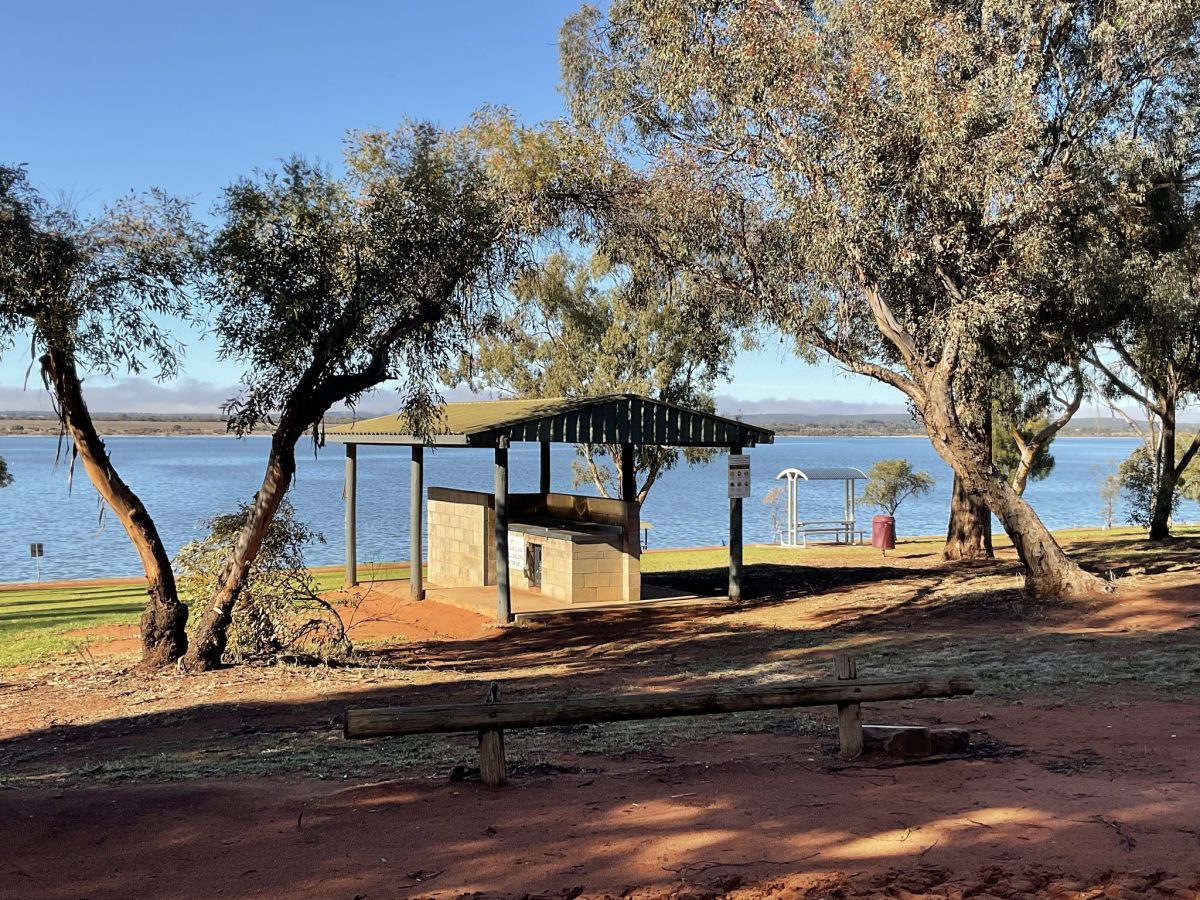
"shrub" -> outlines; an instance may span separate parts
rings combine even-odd
[[[1102,513],[1104,517],[1104,528],[1108,529],[1113,527],[1115,519],[1116,502],[1122,491],[1122,482],[1119,472],[1110,472],[1104,475],[1100,483],[1099,490],[1102,506]]]
[[[289,652],[310,652],[325,658],[350,652],[343,622],[335,609],[318,595],[317,586],[304,563],[304,547],[311,542],[325,542],[324,536],[296,520],[292,505],[284,499],[268,531],[233,612],[225,658],[228,663],[270,657]],[[251,509],[243,503],[236,513],[220,515],[206,521],[209,536],[183,546],[175,559],[180,599],[192,606],[209,600]]]
[[[1155,502],[1159,487],[1160,473],[1152,455],[1144,444],[1135,449],[1127,459],[1119,465],[1118,475],[1129,505],[1128,520],[1131,524],[1148,528],[1151,523]],[[1171,510],[1173,514],[1180,500],[1178,490],[1172,498]]]
[[[865,505],[882,509],[889,515],[894,516],[896,510],[902,502],[910,496],[918,496],[928,493],[935,484],[934,478],[927,471],[914,472],[910,463],[904,459],[883,459],[875,463],[868,472],[868,480],[859,501]]]

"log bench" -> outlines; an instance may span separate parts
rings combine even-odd
[[[974,693],[974,681],[963,676],[858,679],[856,658],[841,654],[835,658],[835,679],[753,686],[632,693],[547,700],[501,701],[497,683],[492,685],[484,702],[347,710],[343,735],[353,739],[435,733],[478,732],[481,780],[488,785],[504,785],[507,781],[503,736],[504,730],[804,707],[837,706],[839,717],[839,741],[842,757],[853,760],[863,752],[864,736],[860,705],[866,703],[961,696]]]

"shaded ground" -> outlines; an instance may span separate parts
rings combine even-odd
[[[1118,595],[1043,609],[1022,599],[1013,561],[943,568],[928,544],[905,545],[889,558],[858,548],[796,556],[803,566],[760,561],[750,569],[755,598],[739,607],[667,609],[500,629],[462,610],[431,605],[359,606],[360,657],[349,667],[243,667],[196,678],[132,673],[133,656],[102,649],[25,671],[0,670],[0,897],[467,897],[1200,896],[1199,762],[1200,550],[1194,540],[1163,547],[1099,541],[1081,548],[1095,570],[1125,572]],[[348,742],[337,728],[346,706],[479,699],[494,678],[509,699],[791,679],[826,675],[834,651],[860,651],[864,674],[963,671],[981,685],[976,697],[868,708],[867,721],[953,723],[972,729],[976,749],[965,758],[905,766],[874,758],[845,765],[836,755],[832,710],[718,716],[512,733],[506,738],[514,783],[504,791],[446,779],[453,765],[474,765],[473,735]]]

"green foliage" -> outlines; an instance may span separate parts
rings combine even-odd
[[[88,369],[109,374],[123,372],[138,373],[152,365],[158,377],[172,377],[178,370],[180,347],[169,328],[170,319],[196,320],[192,291],[202,272],[203,233],[191,217],[189,203],[157,191],[126,197],[89,219],[68,208],[49,205],[30,185],[24,168],[0,165],[0,352],[11,347],[16,336],[29,328],[35,353],[54,346]]]
[[[1077,3],[1032,4],[1022,0],[956,5],[937,0],[818,0],[812,3],[748,3],[741,0],[613,0],[604,13],[588,6],[566,23],[561,38],[565,92],[576,125],[638,168],[616,199],[598,209],[604,249],[615,260],[652,251],[665,264],[705,280],[704,304],[734,316],[747,309],[794,338],[802,355],[828,354],[852,370],[905,392],[943,457],[1014,534],[1030,590],[1044,596],[1096,590],[1098,584],[1067,559],[1035,514],[990,465],[988,419],[996,372],[1034,373],[1068,362],[1124,313],[1111,285],[1123,245],[1114,221],[1136,209],[1146,196],[1114,176],[1112,160],[1121,146],[1146,146],[1177,129],[1193,141],[1191,111],[1200,74],[1200,22],[1193,0],[1087,0]]]
[[[1,456],[0,459],[0,488],[6,487],[12,484],[13,478],[6,462]]]
[[[316,581],[303,563],[304,547],[313,542],[324,543],[324,537],[296,520],[293,506],[284,499],[268,529],[260,551],[252,565],[232,615],[225,658],[231,662],[275,656],[287,651],[309,650],[323,656],[346,654],[350,648],[341,619],[334,608],[319,597]],[[221,573],[251,513],[251,506],[243,504],[237,513],[217,516],[207,522],[209,536],[181,547],[175,561],[180,598],[190,605],[202,604],[211,597]]]
[[[436,374],[468,340],[515,262],[516,238],[505,219],[505,211],[467,134],[446,133],[422,123],[389,132],[353,134],[349,140],[344,178],[298,157],[227,188],[217,213],[224,219],[209,256],[216,276],[206,292],[217,310],[216,327],[224,355],[246,363],[243,393],[228,406],[232,426],[242,433],[276,413],[303,406],[319,418],[336,401],[352,404],[367,390],[388,379],[400,379],[403,405],[427,423],[437,407]]]
[[[1191,501],[1200,502],[1200,453],[1194,455],[1184,470],[1179,487],[1180,496]],[[1180,445],[1189,446],[1197,440],[1197,435],[1193,434],[1180,435]]]
[[[1118,476],[1129,506],[1128,521],[1132,524],[1148,528],[1152,521],[1156,498],[1160,488],[1161,470],[1156,463],[1154,456],[1145,445],[1140,445],[1119,465]],[[1179,496],[1178,490],[1173,496],[1170,508],[1173,513],[1178,504]]]
[[[1107,272],[1099,257],[1107,250],[1108,188],[1098,181],[1102,151],[1128,136],[1166,128],[1194,75],[1197,24],[1190,4],[1180,2],[1032,5],[1014,0],[975,7],[926,0],[852,1],[762,6],[731,1],[675,5],[616,0],[604,16],[589,7],[571,20],[563,31],[564,79],[575,120],[652,159],[654,184],[639,195],[657,214],[623,219],[684,264],[700,263],[711,275],[712,299],[751,302],[806,344],[899,386],[941,361],[960,401],[972,405],[973,375],[985,379],[989,364],[1036,366],[1097,331],[1110,312],[1094,288]]]
[[[1023,440],[1027,443],[1050,424],[1049,418],[1044,415],[1016,424],[1011,416],[999,408],[993,410],[992,427],[992,453],[993,463],[1007,481],[1011,482],[1021,463],[1021,450],[1013,434],[1014,426]],[[1050,451],[1050,443],[1046,442],[1037,447],[1029,473],[1029,479],[1037,481],[1047,478],[1054,468],[1055,460]]]
[[[1200,204],[1191,185],[1200,174],[1192,147],[1178,144],[1189,133],[1195,141],[1200,126],[1193,122],[1188,133],[1167,135],[1154,147],[1124,153],[1118,161],[1129,191],[1141,196],[1142,204],[1123,223],[1122,235],[1125,251],[1115,288],[1125,302],[1126,315],[1105,333],[1106,352],[1092,355],[1105,394],[1114,401],[1122,397],[1134,399],[1163,421],[1173,421],[1179,404],[1200,395],[1200,293],[1195,288],[1200,275]]]
[[[1107,332],[1103,344],[1088,356],[1098,374],[1102,391],[1114,408],[1133,399],[1148,417],[1144,428],[1129,421],[1154,450],[1152,458],[1129,461],[1127,481],[1137,523],[1147,525],[1153,539],[1169,535],[1169,517],[1178,501],[1177,489],[1187,493],[1188,463],[1197,450],[1190,440],[1179,441],[1176,435],[1178,408],[1200,397],[1200,293],[1195,289],[1200,275],[1200,207],[1193,186],[1200,173],[1193,147],[1199,127],[1194,120],[1189,127],[1164,135],[1154,147],[1129,149],[1118,158],[1124,180],[1144,198],[1140,207],[1123,222],[1122,234],[1127,251],[1115,285],[1129,312],[1121,322]],[[1148,507],[1143,493],[1151,487],[1162,496]],[[1147,521],[1141,522],[1143,508],[1152,510]]]
[[[476,347],[463,353],[452,376],[478,389],[491,388],[516,397],[572,397],[635,393],[695,409],[714,412],[713,385],[727,370],[735,345],[728,339],[716,346],[673,310],[668,297],[656,291],[647,296],[642,293],[645,286],[631,279],[627,270],[595,257],[586,262],[555,252],[539,266],[523,272],[512,285],[513,303],[496,332],[481,337]],[[712,457],[712,451],[639,446],[634,469],[642,475],[641,500],[659,475],[685,459],[692,464]],[[619,466],[620,447],[584,445],[579,448],[582,461],[575,464],[576,484],[593,483],[606,497],[618,480],[603,460],[606,456]],[[689,288],[681,278],[673,287],[675,295]]]
[[[929,492],[935,484],[934,478],[926,471],[915,472],[909,461],[899,458],[878,460],[868,472],[868,479],[859,501],[866,505],[883,509],[889,515],[893,515],[904,500],[911,496],[920,496]]]

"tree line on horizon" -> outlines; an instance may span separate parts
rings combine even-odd
[[[631,391],[707,410],[737,347],[773,328],[807,361],[823,357],[897,389],[955,477],[946,558],[989,556],[992,513],[1014,543],[1030,594],[1045,600],[1110,589],[1066,555],[1024,496],[1024,484],[1047,466],[1047,449],[1090,392],[1146,411],[1138,470],[1148,493],[1148,537],[1162,540],[1200,437],[1179,435],[1178,410],[1200,393],[1200,209],[1196,189],[1200,143],[1200,18],[1195,0],[951,3],[940,0],[824,0],[811,4],[614,0],[606,13],[585,5],[560,32],[566,119],[529,127],[508,110],[487,108],[457,130],[406,122],[393,131],[349,132],[343,172],[296,157],[231,181],[204,228],[187,203],[158,189],[120,199],[93,217],[45,200],[19,165],[0,166],[0,353],[32,351],[62,427],[72,464],[78,461],[139,552],[149,587],[141,628],[144,664],[204,671],[222,662],[231,621],[295,474],[295,449],[306,436],[318,442],[329,409],[394,383],[399,407],[419,429],[436,428],[441,383],[462,383],[515,396]],[[148,509],[110,460],[85,401],[86,372],[176,374],[182,357],[168,322],[203,322],[244,376],[223,412],[232,433],[271,432],[262,484],[235,521],[203,602],[182,603],[171,562]],[[576,476],[609,493],[620,447],[582,447]],[[664,448],[637,448],[639,500],[668,468],[697,458]]]

